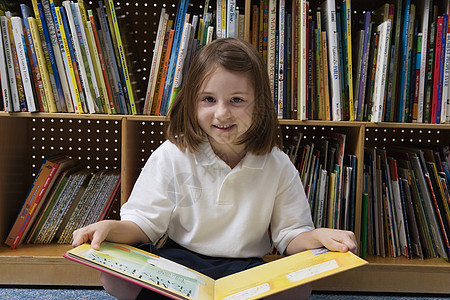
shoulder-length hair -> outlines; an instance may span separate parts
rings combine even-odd
[[[257,155],[269,153],[274,147],[282,148],[282,139],[281,132],[274,106],[267,69],[261,56],[251,44],[242,40],[234,38],[216,39],[202,48],[192,61],[186,77],[180,90],[176,96],[169,112],[169,122],[166,134],[167,138],[175,144],[183,151],[187,150],[194,152],[199,151],[199,145],[206,141],[207,137],[199,125],[197,118],[197,99],[198,93],[203,83],[216,67],[220,66],[231,71],[247,73],[255,91],[255,104],[250,128],[243,135],[237,144],[244,144],[247,151]]]

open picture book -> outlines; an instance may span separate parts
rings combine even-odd
[[[175,299],[225,299],[229,300],[256,299],[280,292],[300,285],[367,264],[367,262],[350,252],[333,252],[323,248],[305,251],[297,254],[281,258],[256,267],[215,280],[182,265],[131,246],[122,244],[103,242],[99,251],[93,249],[86,243],[70,250],[62,256],[74,261],[114,275]]]

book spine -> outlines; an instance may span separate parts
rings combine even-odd
[[[97,75],[94,66],[94,58],[91,52],[89,44],[88,36],[86,30],[86,16],[83,17],[78,3],[71,3],[72,15],[73,13],[75,28],[76,26],[78,40],[82,54],[82,58],[86,69],[86,73],[88,84],[91,94],[94,99],[94,111],[102,113],[104,112],[103,107]],[[83,7],[83,13],[86,14],[86,13]]]
[[[69,77],[67,77],[63,56],[61,52],[61,45],[59,40],[61,35],[57,21],[57,19],[52,10],[49,0],[42,0],[42,7],[51,43],[58,72],[62,90],[64,94],[64,99],[66,103],[66,107],[68,112],[74,112],[77,110],[77,106],[74,106],[74,101],[76,104],[76,98],[72,99],[73,94],[69,85]],[[44,33],[46,32],[44,29]],[[42,20],[42,14],[41,17]]]
[[[111,78],[113,90],[118,100],[118,105],[119,109],[122,114],[128,114],[127,104],[126,103],[123,86],[121,81],[116,58],[114,50],[113,43],[111,36],[112,33],[109,26],[103,1],[99,1],[99,6],[97,9],[101,29],[100,36],[100,43],[103,39],[104,45],[104,49],[107,55],[102,56],[106,63],[106,67],[109,72]]]
[[[109,0],[109,9],[112,17],[111,19],[113,27],[115,34],[120,60],[120,64],[122,73],[125,83],[125,91],[128,95],[128,99],[131,110],[131,114],[135,115],[137,114],[137,110],[134,98],[134,96],[131,84],[131,80],[129,74],[126,58],[125,49],[123,45],[116,13],[115,14],[114,2],[113,0]]]
[[[424,114],[423,116],[426,89],[427,65],[427,59],[428,47],[430,15],[431,4],[431,0],[424,0],[423,4],[422,25],[421,31],[422,35],[421,55],[420,64],[420,73],[419,90],[418,101],[417,118],[417,122],[420,123],[424,122]]]
[[[86,72],[86,66],[84,62],[78,37],[79,28],[78,26],[78,30],[75,24],[76,15],[73,14],[71,5],[70,1],[63,1],[61,6],[65,9],[61,11],[63,19],[63,23],[65,27],[66,36],[68,39],[68,43],[74,71],[76,77],[78,88],[80,92],[82,101],[83,108],[83,112],[90,113],[94,113],[98,111],[95,107],[94,101],[90,89]]]
[[[154,91],[156,87],[156,76],[160,63],[162,48],[164,40],[164,36],[166,29],[169,16],[166,12],[165,8],[162,8],[161,11],[160,16],[155,43],[153,51],[152,59],[146,94],[143,114],[150,114],[152,107]]]
[[[38,27],[36,19],[33,17],[29,17],[28,20],[32,37],[34,40],[36,55],[38,66],[41,71],[40,72],[48,106],[48,111],[52,113],[57,112],[56,102],[55,101],[51,83],[44,54],[43,51],[41,41],[39,35]]]
[[[412,122],[417,122],[418,116],[418,104],[419,100],[420,78],[420,68],[422,53],[421,54],[422,44],[422,34],[418,32],[417,41],[416,39],[417,46],[416,59],[414,71],[414,83],[415,81],[414,87],[415,87],[412,110]]]
[[[38,28],[38,32],[40,37],[40,40],[45,61],[45,68],[48,74],[53,94],[54,103],[56,107],[56,112],[68,112],[64,97],[64,93],[62,89],[61,82],[59,75],[51,42],[43,9],[42,4],[37,2],[33,0],[33,5],[35,12],[36,17],[35,17]],[[53,104],[50,102],[50,109],[52,109]],[[41,73],[46,71],[44,69]]]
[[[36,112],[37,110],[32,89],[32,81],[29,72],[25,44],[22,19],[19,17],[12,17],[11,20],[12,31],[14,39],[15,49],[17,55],[18,69],[18,74],[16,74],[16,77],[20,77],[25,101],[22,105],[22,111]]]
[[[285,56],[285,29],[286,15],[285,8],[285,0],[279,0],[278,32],[279,32],[278,43],[278,65],[277,70],[278,74],[277,78],[278,82],[278,98],[277,104],[278,118],[283,118],[283,114],[285,109],[286,109],[283,104],[284,98],[284,83],[285,71],[284,67],[285,59],[284,54]]]
[[[101,69],[102,79],[103,77],[102,84],[102,89],[106,90],[106,96],[108,112],[112,114],[116,114],[115,104],[114,104],[111,87],[109,83],[108,76],[107,76],[105,63],[103,57],[102,49],[100,44],[100,40],[99,33],[97,29],[97,25],[92,10],[88,10],[88,14],[90,22],[89,33],[94,37],[93,42],[95,42],[95,47],[96,51],[94,52],[98,54],[98,62],[96,59],[97,67],[100,65],[99,73]]]
[[[406,67],[407,62],[408,48],[407,50],[408,42],[409,23],[410,15],[410,0],[406,0],[404,10],[403,29],[402,33],[401,52],[401,67],[400,69],[401,73],[399,91],[399,103],[398,118],[398,122],[405,122],[405,98],[407,74],[407,65]]]
[[[175,30],[171,29],[169,33],[167,48],[167,53],[166,53],[161,76],[161,81],[159,89],[157,101],[155,111],[155,115],[161,115],[161,108],[164,89],[166,77],[167,75],[169,63],[170,63],[171,53],[175,31]]]
[[[0,84],[2,91],[2,96],[4,108],[5,113],[6,112],[13,112],[14,110],[10,91],[9,84],[8,69],[6,59],[6,53],[4,48],[3,35],[1,31],[0,34]]]
[[[307,28],[307,4],[305,0],[299,0],[299,6],[298,4],[300,21],[299,22],[299,38],[300,44],[298,48],[299,51],[298,56],[299,61],[298,64],[298,75],[299,79],[297,92],[298,90],[297,100],[298,98],[297,110],[298,114],[296,119],[303,120],[307,120],[308,118],[307,113],[308,109],[307,104],[307,77],[307,52],[308,52],[306,48],[307,44],[306,32]]]
[[[353,70],[352,47],[352,32],[351,27],[352,21],[351,17],[352,13],[351,8],[351,0],[344,0],[343,3],[344,11],[343,9],[345,31],[344,42],[346,53],[345,57],[346,57],[345,73],[348,78],[347,78],[349,105],[349,113],[350,121],[356,121],[354,102],[353,87]]]
[[[438,92],[436,110],[436,123],[438,124],[442,122],[441,117],[443,103],[447,101],[443,99],[444,79],[445,64],[446,56],[446,47],[447,29],[448,15],[444,14],[442,18],[442,24],[443,22],[442,30],[442,34],[441,41],[439,69],[438,84]]]
[[[22,14],[22,18],[24,30],[23,29],[25,45],[26,52],[28,53],[28,68],[30,75],[34,84],[35,89],[33,94],[36,96],[36,100],[40,111],[47,112],[49,111],[47,101],[46,93],[43,85],[41,72],[39,68],[35,50],[34,39],[32,38],[31,31],[28,19],[29,16],[32,16],[31,8],[24,4],[20,4]]]
[[[36,176],[32,186],[11,230],[10,231],[4,243],[8,245],[14,249],[18,245],[21,238],[19,235],[21,231],[23,232],[24,228],[28,226],[28,221],[33,213],[38,203],[37,203],[40,194],[46,184],[48,185],[49,180],[48,179],[53,167],[53,163],[46,159],[45,159],[40,168]]]

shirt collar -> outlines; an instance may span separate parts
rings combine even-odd
[[[224,163],[214,152],[209,142],[201,143],[199,151],[198,151],[193,154],[196,163],[200,165],[205,165],[203,166],[212,165],[218,163]],[[255,155],[251,153],[247,153],[243,159],[241,166],[243,167],[255,169],[261,169],[264,167],[267,156],[267,154],[263,155]]]

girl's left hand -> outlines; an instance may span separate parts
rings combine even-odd
[[[356,254],[357,248],[357,244],[355,236],[353,232],[349,231],[335,229],[323,228],[314,229],[317,240],[325,247],[330,250],[343,252],[350,251]]]

